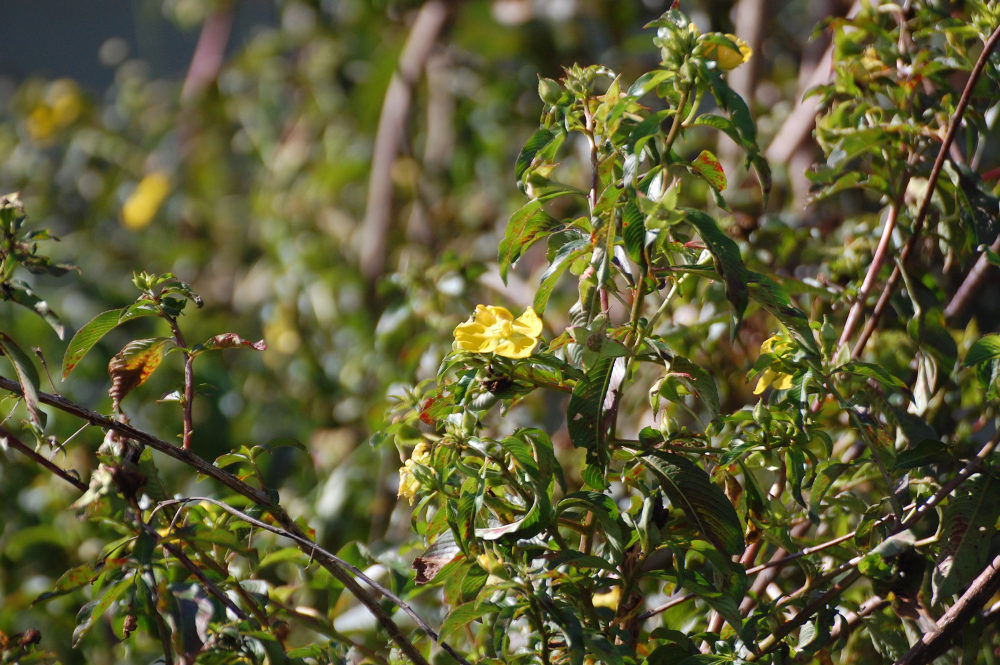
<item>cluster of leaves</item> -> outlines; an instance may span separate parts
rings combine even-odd
[[[989,573],[1000,504],[990,497],[995,471],[996,334],[975,341],[975,331],[948,328],[942,311],[949,292],[937,266],[900,266],[906,289],[892,301],[908,338],[902,351],[895,321],[875,338],[872,356],[865,359],[863,341],[850,354],[850,305],[864,308],[882,259],[871,257],[872,275],[845,289],[825,289],[746,266],[738,243],[724,230],[726,174],[700,133],[719,130],[741,148],[766,197],[770,178],[745,101],[728,86],[721,53],[747,55],[733,35],[701,34],[682,13],[672,10],[653,23],[662,63],[629,85],[606,67],[571,67],[561,81],[541,78],[542,126],[527,142],[516,163],[517,181],[530,200],[512,215],[499,250],[501,276],[536,243],[544,243],[546,264],[532,307],[543,314],[562,275],[576,275],[576,301],[539,347],[486,342],[523,335],[483,308],[455,331],[455,351],[442,363],[436,383],[404,400],[390,432],[401,449],[416,446],[401,473],[401,494],[415,503],[413,526],[430,546],[414,563],[418,582],[440,586],[450,612],[443,625],[485,663],[704,663],[823,658],[866,639],[885,660],[899,660],[924,632],[955,630],[944,614],[974,581]],[[972,72],[986,37],[998,24],[995,7],[973,2],[970,19],[943,19],[935,5],[865,7],[855,18],[835,24],[836,81],[819,91],[826,109],[817,133],[829,158],[815,173],[818,197],[861,186],[876,193],[907,241],[920,233],[917,200],[906,217],[902,207],[915,179],[924,178],[920,196],[930,200],[943,260],[968,267],[996,237],[997,194],[976,172],[984,155],[997,156],[987,131],[995,120],[996,56],[962,112],[949,81],[956,71]],[[748,372],[758,385],[741,407],[722,409],[717,381],[699,354],[708,325],[720,323],[719,311],[705,305],[691,326],[681,315],[721,293],[729,303],[731,340],[747,339],[746,328],[775,330]],[[949,182],[926,181],[949,127],[962,122],[967,142],[948,163]],[[538,399],[566,414],[546,427],[525,426],[522,406]],[[563,164],[569,145],[585,158]],[[649,409],[635,408],[634,395],[649,396]],[[977,630],[995,634],[984,613]],[[980,643],[965,641],[972,659]]]

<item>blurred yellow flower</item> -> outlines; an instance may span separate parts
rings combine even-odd
[[[770,386],[778,390],[786,390],[792,387],[793,375],[777,372],[768,367],[760,376],[752,394],[759,395]],[[760,348],[762,354],[773,353],[779,355],[791,349],[789,342],[777,334],[764,341]]]
[[[746,42],[733,34],[728,33],[724,36],[736,45],[737,49],[711,42],[704,42],[701,53],[704,58],[715,61],[720,69],[724,71],[729,71],[748,61],[752,55],[752,50]],[[697,27],[692,22],[688,27],[692,33],[701,34]]]
[[[413,468],[415,464],[427,465],[431,459],[431,454],[424,442],[420,442],[414,449],[412,454],[399,469],[399,483],[397,497],[404,497],[408,499],[410,505],[414,504],[416,497],[416,493],[420,486],[419,482],[413,473]]]
[[[530,306],[517,320],[505,307],[478,305],[472,317],[455,328],[454,333],[455,340],[454,347],[459,350],[480,353],[492,352],[504,357],[517,359],[529,357],[537,344],[542,331],[542,322]]]
[[[49,85],[42,100],[31,110],[26,119],[26,129],[32,138],[41,143],[47,143],[57,132],[73,123],[81,115],[83,104],[77,84],[69,79],[58,79]]]
[[[168,176],[163,171],[156,171],[145,176],[138,184],[123,206],[121,213],[122,222],[128,228],[135,230],[145,227],[154,217],[165,199],[169,193],[170,185]]]

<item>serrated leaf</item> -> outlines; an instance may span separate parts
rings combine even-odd
[[[169,346],[175,345],[172,339],[160,337],[135,340],[129,343],[109,361],[108,370],[112,383],[109,392],[115,409],[119,408],[120,403],[129,392],[144,383],[159,366]]]
[[[725,286],[726,295],[734,309],[732,334],[733,338],[738,331],[748,302],[748,284],[749,274],[742,260],[737,244],[719,228],[715,220],[707,214],[696,209],[684,208],[685,220],[695,227],[715,260],[716,271],[722,276]]]
[[[931,603],[936,604],[961,591],[978,575],[989,561],[992,539],[996,532],[996,523],[1000,515],[1000,503],[997,499],[998,483],[991,475],[977,474],[955,489],[944,509],[940,524],[942,546],[932,576],[933,599]]]
[[[742,553],[745,547],[742,525],[734,508],[720,488],[711,482],[707,473],[702,468],[681,456],[659,451],[651,451],[640,458],[644,465],[654,472],[665,494],[674,506],[682,510],[688,518],[707,540],[724,553],[731,556]]]
[[[93,318],[76,332],[70,342],[64,355],[62,374],[63,380],[67,377],[96,343],[114,328],[131,319],[155,314],[154,310],[133,307],[129,307],[106,311]]]
[[[39,378],[37,371],[31,359],[17,344],[14,340],[4,333],[0,332],[0,351],[13,365],[31,421],[40,429],[44,427],[45,421],[45,414],[39,410],[39,398],[38,394]]]
[[[714,188],[719,191],[725,190],[727,186],[727,179],[723,167],[714,154],[707,150],[703,150],[691,163],[691,167]]]
[[[567,408],[567,426],[571,442],[576,447],[586,449],[588,461],[601,461],[601,466],[608,461],[608,453],[606,443],[610,425],[603,406],[611,383],[616,363],[619,359],[607,357],[599,360],[575,386]]]

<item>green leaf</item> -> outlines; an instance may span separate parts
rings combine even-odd
[[[542,128],[537,131],[526,143],[518,155],[515,164],[515,177],[520,182],[524,174],[531,165],[538,153],[551,144],[554,138],[564,135],[563,133],[554,129]]]
[[[65,335],[65,327],[57,315],[52,311],[47,302],[38,297],[27,284],[13,279],[3,291],[4,297],[35,312],[44,319],[57,334],[61,340]]]
[[[654,472],[664,492],[674,506],[680,508],[706,539],[722,552],[731,556],[742,553],[745,547],[742,525],[734,508],[721,489],[711,482],[708,475],[701,467],[681,456],[660,451],[651,451],[640,458],[643,463]]]
[[[794,304],[785,289],[777,282],[766,275],[749,270],[748,276],[750,297],[776,318],[796,341],[806,350],[814,354],[819,354],[806,314]]]
[[[621,365],[621,360],[609,357],[599,360],[575,386],[567,408],[567,426],[571,442],[575,447],[587,449],[587,458],[589,462],[599,461],[601,468],[608,461],[607,438],[611,424],[604,409],[604,404],[616,365]]]
[[[722,166],[714,154],[707,150],[703,150],[691,163],[691,168],[704,179],[714,188],[719,191],[725,190],[727,186],[727,179]]]
[[[696,229],[714,258],[716,270],[723,278],[727,298],[734,308],[732,334],[733,338],[738,331],[748,302],[748,284],[749,274],[742,260],[737,244],[719,228],[715,220],[707,214],[696,209],[684,208],[685,218]]]
[[[984,362],[994,360],[1000,357],[1000,334],[988,334],[975,342],[970,348],[966,356],[963,366],[967,367],[980,364]]]
[[[713,417],[718,416],[721,409],[717,387],[713,378],[708,372],[688,359],[676,355],[670,363],[670,367],[665,377],[683,384],[691,394],[697,395],[708,408]],[[668,399],[675,399],[679,397],[674,390],[672,394],[665,394]]]
[[[951,596],[964,590],[988,563],[991,550],[991,541],[995,534],[997,520],[1000,516],[1000,501],[997,501],[998,481],[990,475],[977,474],[955,489],[944,509],[939,528],[942,544],[932,576],[933,604],[945,601]]]
[[[626,250],[630,259],[641,266],[645,265],[645,241],[646,233],[644,217],[634,199],[630,197],[623,210],[622,219],[622,232]]]
[[[509,270],[525,251],[536,242],[545,237],[560,226],[558,222],[550,216],[542,209],[541,202],[537,200],[533,200],[512,214],[505,231],[504,237],[499,246],[499,260],[501,276],[505,283]]]
[[[110,310],[99,314],[78,330],[71,340],[64,355],[62,373],[63,380],[67,377],[95,344],[109,332],[119,325],[135,318],[152,315],[156,313],[154,309],[132,307]]]
[[[906,384],[879,365],[860,361],[850,361],[838,367],[836,371],[843,372],[868,379],[874,380],[884,386],[898,389],[905,392],[909,392]]]
[[[39,398],[38,394],[39,378],[37,371],[31,359],[17,344],[14,340],[4,333],[0,332],[0,351],[12,364],[21,387],[26,406],[31,420],[39,429],[43,428],[45,423],[45,414],[39,410]]]
[[[454,608],[442,624],[439,631],[439,635],[443,638],[472,622],[479,619],[488,614],[496,611],[496,606],[491,603],[473,601]]]
[[[609,496],[600,492],[586,491],[580,491],[568,495],[559,501],[556,511],[558,515],[567,510],[576,509],[582,509],[593,514],[597,520],[600,527],[601,534],[607,541],[611,556],[609,560],[617,566],[622,562],[624,539],[619,516],[619,511],[613,499]]]
[[[93,625],[95,619],[100,619],[116,600],[122,597],[134,584],[132,576],[127,576],[102,592],[99,597],[88,603],[82,608],[77,617],[78,623],[73,633],[72,643],[75,648]]]
[[[591,245],[583,238],[569,240],[559,248],[542,277],[540,285],[534,299],[533,308],[539,316],[543,314],[549,298],[559,278],[572,264],[578,258],[591,251]]]

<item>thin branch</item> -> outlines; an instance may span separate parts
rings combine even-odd
[[[871,292],[878,274],[884,264],[892,234],[894,230],[908,179],[904,178],[903,182],[900,186],[900,191],[896,198],[890,205],[882,235],[857,296],[846,321],[838,343],[838,348],[847,344],[861,318],[868,297]]]
[[[6,429],[0,427],[0,438],[4,439],[8,445],[27,457],[39,464],[75,487],[82,492],[87,491],[88,485],[79,479],[35,451],[21,441]]]
[[[977,576],[963,595],[937,622],[937,628],[925,634],[921,638],[902,658],[897,661],[895,665],[924,665],[930,663],[947,651],[966,625],[1000,588],[1000,554]]]
[[[799,626],[804,623],[821,608],[845,591],[851,585],[861,577],[858,571],[854,570],[845,577],[787,621],[783,622],[772,634],[759,643],[760,651],[747,657],[746,661],[754,661],[771,652],[781,644],[781,640]]]
[[[406,126],[415,87],[431,53],[433,47],[446,24],[456,4],[455,0],[429,0],[420,9],[399,58],[397,70],[392,76],[383,102],[376,134],[363,223],[360,268],[365,278],[371,282],[381,275],[385,264],[392,205],[392,185],[391,170],[406,134]]]
[[[988,274],[991,265],[984,251],[977,261],[944,309],[944,315],[946,319],[953,320],[960,316],[968,305],[978,294],[979,286]],[[1000,252],[1000,235],[989,248],[992,252]]]
[[[957,105],[949,127],[930,172],[926,189],[915,218],[911,235],[899,256],[898,262],[884,288],[872,314],[852,352],[852,358],[860,357],[901,277],[901,271],[920,236],[944,161],[954,140],[971,97],[972,92],[981,76],[989,57],[1000,41],[1000,26],[996,27],[985,43],[983,50],[973,68]]]

